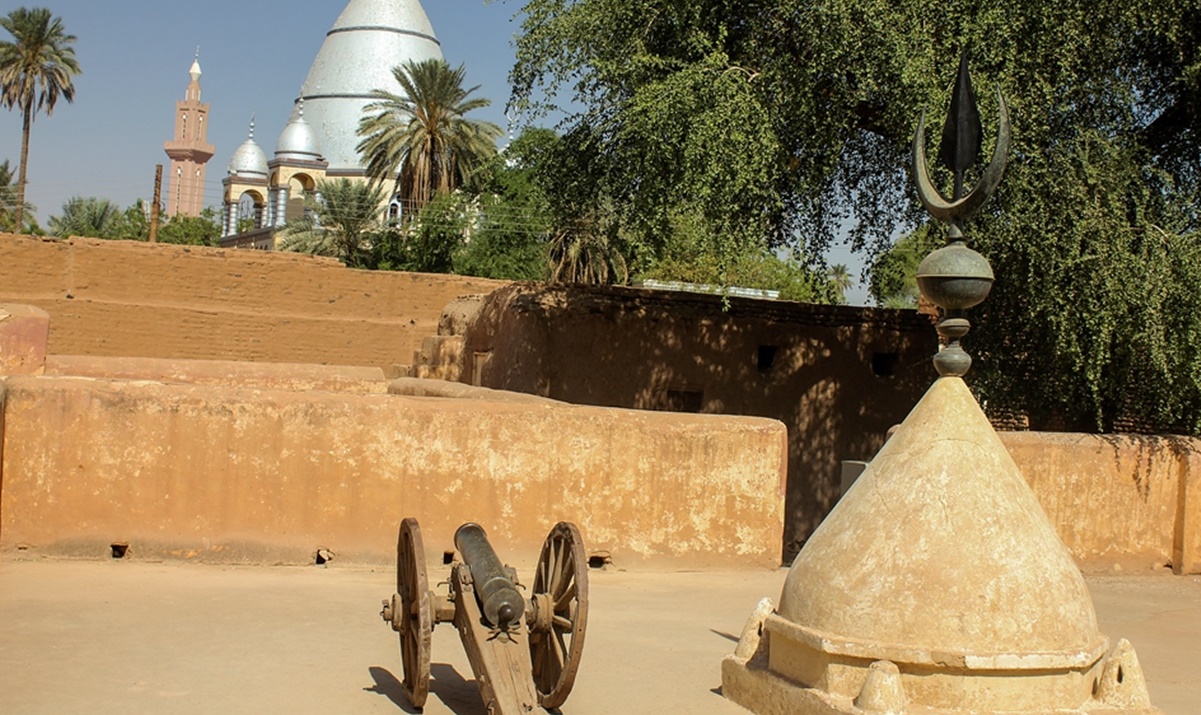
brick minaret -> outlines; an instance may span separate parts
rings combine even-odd
[[[214,155],[214,147],[206,142],[209,105],[200,101],[201,91],[199,81],[202,74],[197,57],[190,70],[191,81],[188,86],[185,99],[177,103],[174,138],[164,144],[164,148],[171,160],[170,185],[166,200],[167,216],[183,215],[190,216],[199,216],[204,206],[205,164]]]

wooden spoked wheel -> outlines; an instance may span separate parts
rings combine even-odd
[[[586,629],[588,603],[587,558],[579,531],[575,525],[567,522],[560,522],[552,530],[543,545],[534,580],[531,599],[530,646],[534,681],[542,708],[556,709],[565,702],[573,686],[582,653]]]
[[[416,708],[423,708],[429,692],[431,641],[433,627],[431,598],[428,586],[422,537],[417,519],[407,518],[400,524],[397,549],[397,592],[399,596],[399,612],[393,615],[394,627],[398,630],[404,677],[401,685],[410,703]]]

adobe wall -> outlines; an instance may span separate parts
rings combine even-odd
[[[1134,435],[1094,435],[1069,433],[1003,432],[999,435],[1066,545],[1085,570],[1119,567],[1137,571],[1170,564],[1177,573],[1201,573],[1201,502],[1198,485],[1201,476],[1201,440],[1181,437]]]
[[[387,370],[411,362],[423,337],[434,334],[443,307],[459,295],[489,292],[507,283],[459,276],[351,270],[332,260],[295,254],[89,239],[55,240],[0,234],[0,303],[34,304],[51,315],[49,353],[63,355],[151,357],[374,366]]]
[[[471,384],[544,396],[572,403],[643,409],[766,416],[788,425],[789,471],[783,556],[787,562],[838,499],[841,460],[871,458],[880,446],[889,427],[901,421],[935,377],[929,357],[936,351],[936,334],[926,319],[911,311],[867,309],[730,298],[727,307],[720,296],[614,288],[517,284],[491,293],[463,330],[463,380]]]
[[[467,520],[482,523],[506,558],[534,560],[552,524],[563,519],[578,523],[590,552],[607,552],[618,566],[660,565],[689,568],[772,568],[778,565],[783,516],[785,428],[777,422],[755,418],[665,414],[531,402],[287,391],[46,376],[0,380],[0,549],[6,554],[107,556],[112,543],[128,543],[130,556],[286,563],[310,563],[317,549],[331,549],[341,560],[394,564],[397,525],[406,515],[419,518],[432,563],[439,563],[456,527]]]

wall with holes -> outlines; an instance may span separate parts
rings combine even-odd
[[[501,553],[517,562],[533,562],[549,529],[560,520],[578,524],[590,555],[622,567],[771,568],[779,564],[786,429],[779,422],[758,418],[671,414],[565,405],[546,400],[464,399],[71,377],[9,376],[0,381],[2,432],[0,463],[0,550],[9,558],[48,555],[100,557],[123,550],[124,558],[179,558],[225,562],[306,563],[317,557],[372,563],[394,563],[397,525],[406,516],[419,518],[431,560],[450,547],[454,528],[467,520],[483,524]]]
[[[936,335],[928,319],[911,311],[825,306],[690,293],[582,286],[547,286],[521,284],[503,288],[483,298],[477,311],[461,327],[462,380],[486,387],[525,392],[574,403],[693,413],[758,415],[781,420],[788,428],[788,484],[783,557],[789,561],[839,497],[841,460],[869,460],[882,444],[888,428],[901,422],[936,376],[929,358],[936,350]]]

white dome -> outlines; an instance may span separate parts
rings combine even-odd
[[[268,175],[267,159],[265,153],[253,139],[254,131],[254,122],[252,119],[248,139],[240,145],[234,153],[228,168],[228,175],[244,178],[267,179]]]
[[[298,107],[291,120],[279,137],[275,150],[275,158],[280,159],[285,159],[316,162],[323,161],[319,142],[313,129],[304,118],[304,107],[302,102]]]
[[[365,106],[372,101],[371,92],[376,89],[398,90],[391,69],[406,62],[442,58],[440,46],[425,11],[418,0],[350,0],[327,36],[311,68],[301,93],[307,119],[331,171],[361,172],[363,165],[355,148],[359,141],[357,130]]]

